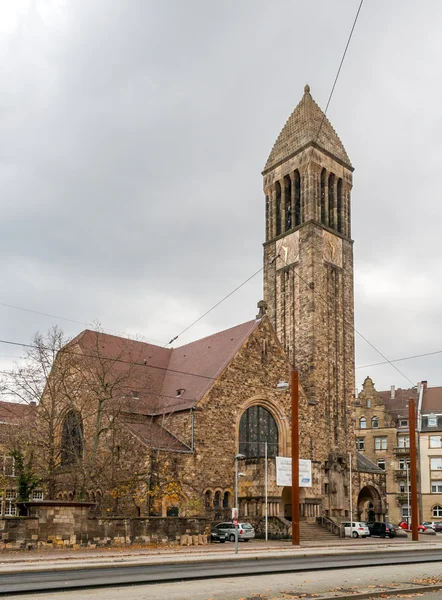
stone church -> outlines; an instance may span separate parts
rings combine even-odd
[[[291,488],[276,486],[275,456],[290,456],[291,417],[290,394],[277,384],[290,381],[291,364],[299,369],[301,389],[299,411],[300,457],[312,460],[312,487],[301,489],[301,515],[305,518],[328,517],[338,522],[349,517],[351,488],[356,508],[359,501],[371,503],[379,520],[385,513],[385,476],[382,470],[356,452],[354,429],[354,353],[353,244],[351,237],[351,196],[353,167],[341,140],[305,85],[304,94],[278,136],[263,171],[265,204],[264,277],[264,300],[259,303],[260,311],[254,320],[173,350],[86,330],[69,344],[86,361],[96,353],[114,360],[119,377],[125,364],[132,364],[121,389],[119,418],[140,446],[133,461],[143,463],[152,452],[172,458],[182,494],[189,499],[198,497],[215,518],[225,518],[234,502],[235,466],[239,466],[239,505],[241,518],[257,519],[265,515],[265,455],[267,451],[268,491],[268,516],[291,518]],[[80,458],[88,446],[85,403],[75,402],[66,407],[60,438]],[[159,513],[181,514],[180,502],[164,497]],[[110,368],[105,375],[118,390],[117,376]],[[90,499],[95,500],[107,490],[90,489]],[[354,474],[352,486],[349,477],[350,455]],[[76,498],[76,489],[66,492],[68,500]],[[236,454],[244,457],[234,465]]]

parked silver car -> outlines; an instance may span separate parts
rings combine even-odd
[[[238,523],[238,539],[244,541],[248,541],[255,537],[255,531],[253,527],[250,523]],[[226,522],[215,525],[211,530],[217,530],[227,533],[227,540],[234,542],[235,540],[235,525],[231,522]]]

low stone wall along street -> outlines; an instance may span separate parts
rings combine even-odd
[[[158,517],[106,517],[102,518],[90,516],[90,509],[95,505],[91,503],[81,502],[42,501],[23,504],[28,516],[22,517],[7,517],[0,519],[0,549],[29,549],[51,547],[70,548],[91,547],[111,545],[148,544],[152,543],[161,544],[201,545],[206,543],[210,532],[210,520],[202,518]]]

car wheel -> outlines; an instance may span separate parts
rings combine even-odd
[[[219,539],[220,543],[225,543],[225,539],[221,540],[220,541]]]
[[[352,531],[352,538],[357,538],[359,537],[358,533],[354,531],[353,533]]]
[[[230,534],[229,537],[229,541],[234,542],[235,540],[235,536],[234,534]]]
[[[242,540],[245,542],[249,542],[251,540],[247,539]]]

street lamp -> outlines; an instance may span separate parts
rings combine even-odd
[[[238,461],[247,458],[244,454],[239,453],[234,456],[235,466],[235,505],[237,512],[237,519],[239,515],[238,496],[238,482],[239,476],[245,476],[245,473],[238,473]],[[238,524],[235,525],[235,554],[239,553],[238,552]]]

